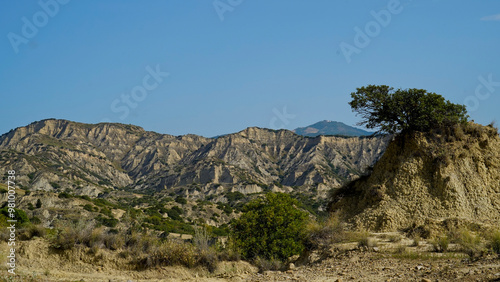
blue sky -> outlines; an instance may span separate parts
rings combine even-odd
[[[441,94],[453,102],[468,105],[471,118],[485,125],[494,120],[500,121],[500,1],[442,1],[438,0],[396,1],[319,0],[315,1],[283,0],[150,1],[42,0],[38,1],[3,1],[0,11],[0,86],[2,109],[0,115],[0,133],[46,118],[59,118],[88,123],[108,121],[139,125],[148,130],[177,135],[192,133],[208,137],[238,131],[250,126],[294,129],[327,119],[340,121],[353,125],[359,121],[348,105],[350,93],[367,84],[384,84],[399,88],[421,88]]]

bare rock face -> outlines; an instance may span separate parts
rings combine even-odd
[[[374,230],[392,231],[416,225],[442,222],[448,220],[460,221],[471,224],[492,225],[500,225],[500,139],[496,129],[471,123],[467,125],[448,129],[447,132],[418,133],[399,136],[390,143],[387,150],[375,166],[372,174],[351,183],[338,190],[331,199],[330,210],[341,212],[345,218],[358,227]]]
[[[69,189],[71,193],[94,197],[118,188],[174,193],[195,199],[209,197],[223,199],[225,193],[232,192],[251,194],[269,191],[298,192],[309,192],[313,197],[325,198],[329,190],[358,177],[374,164],[385,150],[390,136],[348,138],[329,136],[303,137],[286,130],[278,131],[253,127],[240,132],[216,138],[207,138],[195,135],[175,136],[145,131],[138,126],[106,123],[92,125],[60,120],[44,120],[10,131],[0,137],[0,173],[7,169],[17,169],[20,187],[46,191],[65,191]]]

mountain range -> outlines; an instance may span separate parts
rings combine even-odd
[[[5,174],[7,169],[15,169],[18,173],[18,184],[23,188],[35,191],[69,191],[76,195],[86,195],[92,197],[104,197],[113,191],[122,190],[159,195],[181,195],[189,199],[206,199],[216,202],[226,202],[228,193],[241,193],[245,195],[270,191],[277,191],[309,195],[314,198],[325,198],[328,191],[362,175],[378,160],[390,140],[390,136],[360,137],[346,137],[324,136],[310,137],[298,135],[289,130],[273,130],[254,127],[216,138],[207,138],[195,135],[174,136],[147,131],[137,126],[111,123],[86,124],[63,120],[48,119],[18,128],[0,136],[0,172]]]
[[[313,137],[320,135],[331,135],[354,136],[363,136],[372,135],[375,133],[353,127],[345,124],[341,122],[334,121],[324,120],[309,126],[296,128],[293,132],[300,135]]]

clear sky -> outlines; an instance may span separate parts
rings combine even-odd
[[[441,94],[453,102],[468,105],[471,118],[485,125],[494,120],[500,121],[500,1],[385,0],[381,1],[333,0],[247,0],[185,1],[161,0],[136,1],[58,0],[36,1],[2,1],[0,12],[0,89],[1,96],[0,134],[41,119],[57,118],[89,123],[108,121],[139,125],[148,130],[177,135],[192,133],[209,137],[239,131],[250,126],[293,129],[327,119],[341,121],[353,126],[359,120],[347,104],[355,88],[370,84],[384,84],[399,88],[421,88]]]

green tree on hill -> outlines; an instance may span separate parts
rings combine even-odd
[[[439,94],[428,92],[422,89],[397,89],[384,85],[369,85],[365,87],[357,88],[356,92],[351,93],[352,100],[349,104],[353,110],[364,119],[357,125],[364,125],[368,128],[379,128],[379,132],[396,133],[411,131],[416,131],[427,132],[434,128],[443,127],[466,122],[468,117],[466,109],[464,105],[454,104],[447,100]]]

